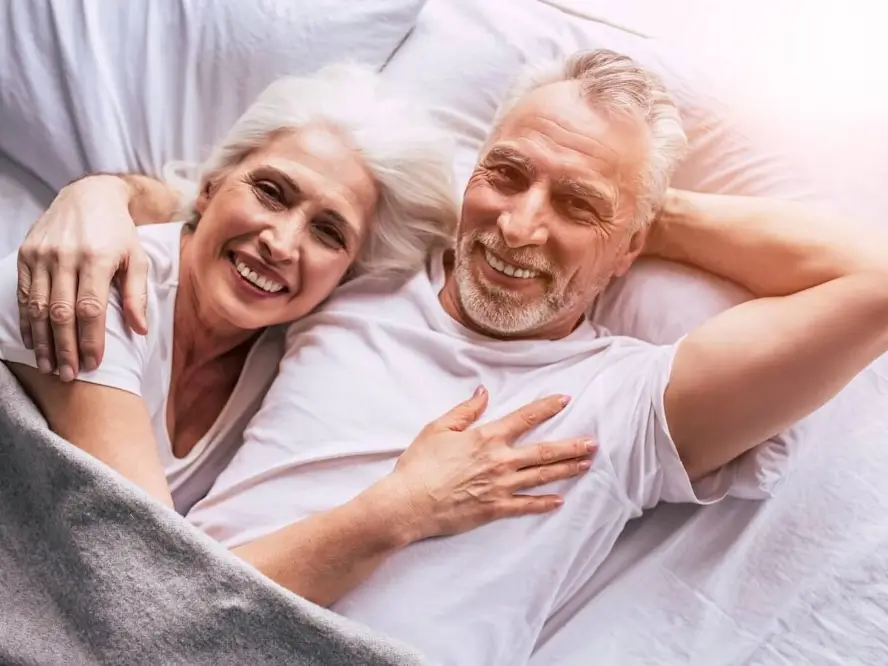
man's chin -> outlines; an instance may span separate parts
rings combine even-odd
[[[513,304],[504,302],[494,294],[485,293],[486,290],[480,289],[477,286],[466,293],[459,293],[460,308],[471,329],[493,338],[518,339],[530,336],[538,326],[537,317],[516,315],[516,313],[526,314],[528,310],[520,303]]]

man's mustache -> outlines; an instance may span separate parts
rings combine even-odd
[[[477,242],[503,260],[514,265],[551,275],[556,274],[552,263],[540,253],[532,250],[509,248],[498,234],[489,232],[475,232],[470,239],[471,242]]]

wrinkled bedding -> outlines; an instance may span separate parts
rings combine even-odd
[[[816,421],[798,465],[773,498],[763,503],[730,499],[709,507],[662,505],[628,527],[600,573],[560,615],[551,620],[531,666],[586,666],[590,654],[600,663],[630,666],[656,664],[790,666],[869,666],[888,662],[888,358],[879,359],[813,417]]]
[[[316,666],[408,666],[426,663],[415,653],[294,595],[273,584],[113,472],[52,433],[5,366],[0,364],[0,663],[9,666],[74,664],[78,665],[247,665],[278,664]]]

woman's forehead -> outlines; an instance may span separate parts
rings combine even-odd
[[[339,200],[365,215],[371,213],[375,207],[378,194],[375,181],[361,154],[349,146],[337,132],[322,126],[311,126],[278,135],[265,146],[248,157],[245,168],[270,167],[284,173],[307,195]]]

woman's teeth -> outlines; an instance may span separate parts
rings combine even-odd
[[[246,281],[263,290],[270,293],[276,293],[284,289],[284,285],[278,283],[259,275],[248,267],[242,261],[236,261],[235,267],[238,272]]]
[[[523,279],[530,279],[538,276],[539,272],[534,270],[516,267],[502,261],[485,249],[484,252],[485,259],[490,266],[495,270],[508,276]]]

